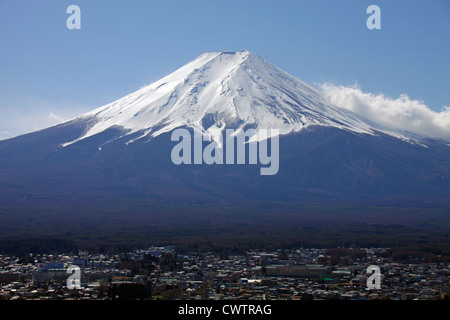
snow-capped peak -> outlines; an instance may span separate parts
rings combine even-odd
[[[119,127],[123,129],[121,137],[138,132],[143,133],[129,142],[147,136],[154,137],[179,127],[186,126],[213,137],[226,128],[243,128],[248,127],[266,129],[277,129],[281,135],[299,131],[311,125],[330,126],[361,133],[372,133],[380,128],[349,111],[330,105],[319,91],[269,63],[254,53],[244,50],[237,52],[213,52],[203,54],[167,76],[137,91],[79,117],[93,123],[84,134],[74,141],[66,142],[63,147],[102,132],[110,127]]]

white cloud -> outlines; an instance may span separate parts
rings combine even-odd
[[[46,100],[36,96],[23,94],[19,96],[16,92],[8,95],[0,95],[0,140],[6,139],[52,126],[71,119],[84,113],[93,108],[76,102],[65,100],[60,100],[54,101],[50,100]]]
[[[69,120],[70,119],[63,116],[57,115],[50,111],[47,117],[50,121],[51,123],[52,121],[54,125],[55,124],[63,122],[67,120]]]
[[[325,95],[330,102],[336,106],[348,109],[367,118],[368,119],[391,127],[445,140],[450,141],[450,107],[444,106],[440,112],[435,111],[431,109],[422,101],[414,100],[403,94],[399,98],[394,99],[381,94],[364,93],[357,85],[351,86],[338,86],[326,83],[320,86]]]
[[[7,139],[13,136],[9,131],[0,131],[0,140]]]

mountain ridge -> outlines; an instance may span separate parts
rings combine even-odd
[[[114,127],[121,128],[124,136],[139,132],[143,132],[138,138],[130,139],[127,143],[146,137],[155,137],[163,133],[185,125],[213,139],[226,128],[243,129],[247,127],[270,129],[277,128],[281,135],[296,132],[313,125],[336,127],[358,133],[374,134],[382,132],[410,142],[420,141],[416,136],[376,124],[350,111],[330,105],[318,90],[271,64],[257,55],[246,50],[235,52],[215,52],[205,53],[168,75],[126,96],[73,119],[87,121],[87,131],[75,140],[63,142],[62,146],[67,146]]]
[[[317,201],[337,200],[352,201],[407,199],[447,199],[450,195],[450,147],[438,141],[387,130],[348,111],[331,106],[320,96],[320,92],[248,51],[230,53],[211,53],[203,55],[158,81],[131,94],[74,119],[49,128],[0,142],[0,202],[7,203],[27,199],[56,203],[67,198],[90,199],[95,197],[183,203],[243,203],[251,201],[303,201],[307,199]],[[246,129],[247,128],[280,129],[279,171],[271,177],[260,177],[259,168],[248,164],[198,165],[174,164],[170,155],[175,143],[169,135],[176,128],[184,128],[192,133],[197,132],[208,135],[221,134],[225,128]],[[214,113],[221,110],[229,113]]]

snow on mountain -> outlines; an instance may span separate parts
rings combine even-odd
[[[76,140],[65,142],[64,147],[102,132],[110,128],[120,128],[124,131],[118,138],[138,132],[143,132],[138,138],[130,139],[129,143],[146,136],[154,137],[182,126],[187,126],[201,133],[209,135],[213,138],[225,128],[244,128],[278,129],[280,134],[296,132],[313,125],[334,127],[357,133],[374,134],[379,131],[407,140],[407,135],[381,127],[347,110],[330,105],[319,91],[289,74],[267,62],[256,54],[245,50],[237,52],[213,52],[203,54],[167,76],[149,85],[118,100],[76,118],[90,124],[86,132]]]
[[[150,213],[146,204],[178,204],[181,212],[202,208],[209,211],[211,207],[207,203],[226,207],[230,204],[250,208],[255,214],[266,205],[265,201],[274,201],[274,213],[278,214],[278,204],[294,202],[303,208],[303,201],[388,201],[409,204],[448,201],[450,193],[450,150],[445,143],[395,130],[390,131],[345,109],[330,105],[322,93],[248,51],[205,53],[166,77],[116,101],[59,125],[0,142],[0,201],[22,211],[25,201],[35,202],[42,212],[47,212],[47,204],[54,204],[54,211],[60,213],[60,203],[73,199],[82,203],[77,212],[90,212],[94,218],[99,210],[127,215],[130,211],[128,204],[138,204],[143,216],[161,214],[160,209]],[[281,136],[275,150],[270,147],[270,166],[259,157],[259,163],[250,164],[250,149],[244,166],[232,161],[228,165],[206,162],[203,156],[212,150],[209,143],[201,153],[203,165],[180,165],[172,160],[173,150],[182,143],[174,144],[170,132],[179,127],[192,129],[209,135],[214,140],[225,129],[278,129]],[[273,168],[273,174],[261,174],[261,170]],[[265,146],[258,144],[259,156]],[[116,200],[126,205],[116,207]],[[225,144],[224,151],[232,150]]]

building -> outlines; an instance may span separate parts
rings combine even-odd
[[[313,265],[299,266],[293,265],[295,266],[277,266],[273,265],[275,266],[270,266],[266,267],[266,274],[269,276],[295,277],[306,278],[323,278],[327,276],[328,272],[328,268],[326,267]]]
[[[47,270],[38,271],[32,274],[32,281],[34,285],[44,284],[49,282],[52,281],[65,282],[70,275],[70,274],[67,273],[65,269],[45,269]]]

